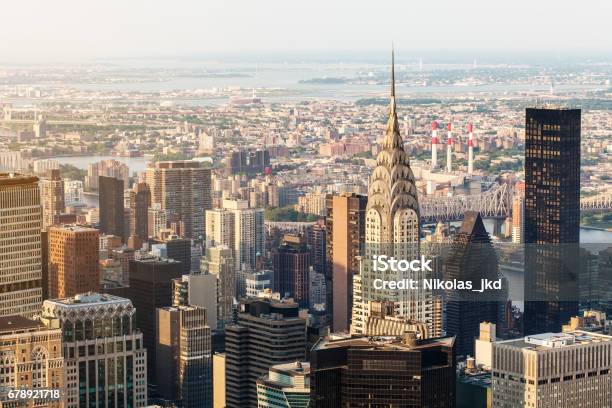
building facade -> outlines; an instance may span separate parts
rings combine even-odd
[[[40,307],[42,303],[42,247],[41,242],[42,216],[38,178],[12,173],[0,173],[0,316],[19,315],[26,317],[32,317],[40,312]]]
[[[63,350],[66,402],[65,407],[70,408],[111,406],[120,407],[147,407],[147,351],[143,345],[143,334],[136,330],[133,320],[135,310],[130,300],[106,294],[89,293],[68,298],[44,301],[42,313],[43,319],[50,327],[60,326],[61,330]]]
[[[126,223],[125,223],[124,200],[124,181],[118,178],[103,176],[99,176],[99,197],[100,219],[100,231],[105,234],[115,235],[121,237],[126,242],[125,231]]]
[[[257,380],[257,394],[258,398],[257,405],[258,408],[308,408],[310,397],[310,364],[307,362],[297,362],[275,365],[271,367],[266,375]]]
[[[45,229],[54,224],[55,224],[55,217],[65,211],[64,183],[61,177],[58,169],[48,170],[47,177],[41,180],[41,196],[43,211],[43,228]]]

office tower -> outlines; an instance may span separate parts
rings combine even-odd
[[[512,230],[511,234],[512,238],[512,243],[517,244],[523,244],[524,226],[524,206],[525,200],[524,196],[518,195],[513,198],[512,205]]]
[[[226,246],[214,246],[206,249],[206,255],[202,260],[202,271],[216,277],[217,281],[217,327],[221,329],[232,320],[232,307],[235,294],[235,264],[231,249]]]
[[[166,211],[168,222],[182,222],[184,226],[183,237],[198,240],[205,240],[205,211],[211,208],[211,169],[200,167],[200,163],[195,161],[170,161],[168,162],[157,162],[154,167],[146,169],[146,181],[151,191],[151,202],[160,204],[160,208]]]
[[[454,338],[450,337],[416,340],[414,333],[407,333],[397,339],[341,336],[320,339],[310,352],[311,383],[310,407],[317,408],[348,407],[448,407],[453,408],[455,404],[455,373]]]
[[[444,279],[448,281],[472,281],[475,289],[479,289],[481,279],[497,280],[499,276],[499,267],[496,253],[479,212],[469,211],[464,214],[463,222],[450,247],[443,266]],[[497,323],[500,306],[497,295],[489,292],[477,293],[469,291],[466,294],[457,290],[448,290],[445,297],[446,307],[445,324],[446,336],[456,336],[455,345],[456,355],[466,357],[474,355],[474,339],[478,336],[481,322]]]
[[[225,245],[233,248],[234,238],[234,213],[226,209],[206,210],[206,246],[209,247],[221,245]]]
[[[68,298],[45,301],[43,305],[43,319],[49,327],[61,327],[64,355],[66,408],[111,406],[120,407],[147,407],[147,379],[145,371],[147,356],[147,351],[143,346],[143,334],[137,330],[133,321],[135,310],[130,300],[106,294],[88,293]]]
[[[305,408],[309,407],[310,393],[310,364],[307,362],[298,362],[274,365],[269,369],[268,374],[257,380],[257,406],[261,408]]]
[[[314,270],[318,273],[325,275],[327,266],[326,253],[327,249],[326,240],[326,229],[324,220],[321,220],[306,231],[306,238],[307,244],[311,252],[312,264]]]
[[[488,322],[481,322],[479,329],[479,336],[475,340],[475,354],[474,352],[476,366],[486,370],[491,370],[492,366],[492,350],[493,344],[496,340],[496,325]]]
[[[214,128],[212,133],[202,129],[198,137],[199,137],[198,154],[206,155],[210,155],[214,154],[215,148],[215,139]]]
[[[30,317],[39,313],[42,299],[41,279],[42,281],[41,244],[42,214],[40,200],[40,191],[38,185],[38,178],[17,174],[0,173],[0,308],[0,316],[13,315],[20,315],[24,317]]]
[[[20,316],[5,316],[0,318],[0,363],[1,369],[0,386],[10,389],[27,389],[31,390],[40,388],[59,389],[62,394],[65,382],[64,373],[64,360],[62,356],[62,334],[60,328],[48,328],[38,321],[30,320]],[[2,398],[0,404],[4,406],[24,407],[28,408],[42,406],[43,401],[31,398],[7,401]],[[44,406],[51,408],[63,407],[64,395],[60,396],[57,401],[47,401]]]
[[[374,281],[379,278],[383,281],[399,280],[405,278],[421,281],[426,277],[426,271],[403,273],[387,269],[387,271],[374,270],[372,257],[384,255],[398,259],[411,260],[419,258],[420,222],[416,184],[407,153],[403,147],[403,141],[399,132],[395,96],[394,65],[392,61],[391,80],[391,97],[389,115],[386,131],[382,143],[382,148],[377,157],[377,164],[369,179],[365,226],[365,251],[360,273],[354,277],[353,294],[353,315],[351,325],[351,333],[364,333],[370,313],[369,306],[372,301],[394,301],[397,315],[430,325],[430,333],[435,336],[433,297],[431,291],[423,289],[412,290],[390,289],[375,289]]]
[[[365,239],[365,212],[367,204],[367,196],[352,194],[328,195],[327,199],[326,236],[326,282],[328,319],[330,319],[334,331],[348,331],[351,321],[351,311],[353,303],[353,277],[359,273],[359,257],[361,253],[361,246]]]
[[[524,233],[525,253],[525,293],[524,332],[530,334],[560,331],[561,325],[577,314],[577,282],[574,276],[577,269],[580,213],[580,161],[581,111],[577,109],[528,108],[526,112]]]
[[[263,208],[248,208],[248,202],[241,200],[223,200],[223,207],[233,214],[233,225],[234,229],[233,236],[233,244],[235,260],[237,268],[241,270],[246,267],[256,271],[257,268],[256,262],[258,255],[264,254],[265,246],[264,212]]]
[[[47,177],[41,180],[41,196],[43,215],[43,229],[47,229],[51,225],[55,224],[55,217],[65,211],[64,183],[60,175],[59,169],[48,170]]]
[[[161,204],[157,203],[153,203],[151,207],[148,210],[148,236],[157,239],[162,239],[162,232],[166,229],[168,225],[167,214],[166,210],[161,209]]]
[[[216,275],[205,272],[196,274],[183,275],[183,279],[187,281],[188,292],[187,293],[187,305],[196,306],[206,309],[207,320],[209,328],[215,331],[218,327],[218,280]]]
[[[100,285],[99,252],[99,233],[97,229],[74,225],[67,225],[63,226],[51,226],[48,231],[48,265],[49,299],[72,297],[79,293],[94,292],[99,291]]]
[[[105,234],[111,234],[121,237],[126,242],[125,232],[124,201],[124,184],[122,180],[114,177],[99,176],[99,197],[100,219],[100,231]]]
[[[612,359],[612,336],[580,331],[573,331],[565,333],[547,333],[527,336],[523,338],[493,343],[493,364],[492,368],[493,382],[493,406],[502,408],[519,406],[538,408],[549,407],[570,408],[582,406],[597,408],[609,407],[612,400]]]
[[[213,356],[213,395],[214,399],[213,404],[213,408],[226,408],[226,397],[225,393],[226,389],[225,375],[226,375],[225,367],[226,357],[224,353],[215,353]]]
[[[131,260],[129,264],[129,287],[126,291],[128,298],[132,301],[137,313],[138,328],[143,332],[144,347],[148,350],[147,362],[148,379],[154,379],[155,367],[155,343],[156,325],[155,314],[157,308],[170,306],[172,301],[172,280],[182,276],[182,266],[180,262],[172,260],[152,259],[144,259],[140,260]]]
[[[148,232],[148,213],[151,202],[151,193],[147,184],[145,183],[136,183],[130,193],[130,237],[136,237],[140,244],[147,241],[149,235]],[[138,244],[138,248],[142,247]]]
[[[64,191],[65,207],[86,207],[83,197],[83,182],[79,180],[64,180]]]
[[[117,261],[121,264],[122,277],[122,286],[129,286],[129,279],[130,261],[135,259],[135,250],[124,247],[110,250],[110,258]]]
[[[282,298],[291,298],[300,305],[301,308],[308,308],[309,304],[309,273],[311,261],[311,254],[302,237],[293,235],[285,235],[282,245],[272,251],[273,276],[274,280],[273,290],[281,295]]]
[[[173,401],[185,408],[208,408],[213,406],[212,378],[211,330],[207,323],[207,315],[205,309],[195,306],[180,306],[176,307],[166,307],[157,309],[156,364],[157,377],[164,380],[159,382],[159,394],[165,399]]]
[[[258,378],[267,373],[269,367],[276,364],[288,363],[304,360],[306,343],[306,323],[298,316],[299,310],[298,305],[294,303],[280,302],[268,299],[248,299],[241,302],[238,309],[237,323],[226,326],[226,401],[228,408],[238,408],[257,405],[257,393],[256,382]]]
[[[175,260],[181,262],[182,268],[184,274],[189,274],[191,267],[191,239],[182,239],[176,236],[172,236],[169,240],[166,241],[166,245],[167,257]]]

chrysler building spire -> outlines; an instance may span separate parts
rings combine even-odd
[[[394,51],[392,48],[391,75],[391,93],[389,115],[385,136],[383,142],[383,148],[389,149],[403,148],[403,142],[399,130],[399,126],[397,117],[395,93],[395,81],[394,58]]]

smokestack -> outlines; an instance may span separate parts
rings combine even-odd
[[[447,125],[448,134],[447,139],[447,171],[450,172],[452,171],[452,126],[450,122]]]
[[[473,174],[473,159],[474,161],[473,152],[473,127],[472,123],[468,123],[467,127],[468,133],[468,174],[471,175]]]
[[[432,148],[431,165],[432,169],[435,169],[437,166],[437,142],[438,144],[437,135],[438,123],[434,120],[431,125],[432,125],[432,131],[431,150]]]

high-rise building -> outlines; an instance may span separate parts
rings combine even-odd
[[[157,162],[154,167],[146,169],[146,181],[151,191],[151,202],[160,204],[160,208],[165,211],[169,222],[182,222],[184,226],[183,237],[198,240],[205,240],[205,211],[211,208],[211,170],[200,166],[200,162],[192,161],[170,161],[168,162]]]
[[[206,211],[206,246],[209,247],[221,245],[225,245],[233,248],[234,238],[234,213],[226,209],[214,209]]]
[[[275,365],[271,367],[266,375],[257,380],[258,408],[308,408],[310,399],[310,366],[309,362],[299,362]]]
[[[191,269],[191,239],[182,239],[176,236],[172,236],[169,240],[166,241],[166,254],[168,258],[181,262],[184,274],[189,274]]]
[[[517,182],[515,188],[517,190],[512,202],[512,228],[511,232],[512,242],[515,244],[522,244],[524,239],[524,228],[525,206],[525,182]]]
[[[225,169],[227,174],[230,175],[241,173],[252,174],[263,174],[265,168],[270,165],[270,156],[268,150],[263,150],[251,151],[243,150],[239,151],[229,152],[225,158]]]
[[[127,297],[132,301],[137,313],[138,328],[143,332],[144,347],[148,350],[147,367],[149,379],[154,379],[155,367],[155,346],[156,324],[155,312],[157,308],[171,306],[172,298],[172,280],[182,276],[182,265],[179,261],[156,259],[143,259],[141,260],[131,260],[129,266],[129,287],[127,291]]]
[[[43,229],[47,229],[51,225],[55,224],[55,217],[65,211],[64,183],[60,175],[59,169],[48,170],[47,177],[41,180],[41,197],[43,213]]]
[[[49,227],[48,234],[48,269],[49,299],[72,297],[80,293],[100,291],[99,242],[99,231],[95,229],[76,225],[60,225]]]
[[[572,331],[565,333],[545,333],[512,340],[494,342],[492,355],[493,397],[493,406],[502,408],[519,407],[531,407],[535,408],[552,407],[566,408],[583,406],[597,408],[609,407],[612,400],[612,336],[580,331]]]
[[[231,249],[226,246],[220,245],[218,246],[210,247],[206,249],[206,256],[202,259],[201,268],[203,273],[207,273],[217,278],[217,327],[221,329],[232,320],[233,300],[235,296],[235,264]]]
[[[151,203],[151,193],[147,184],[145,183],[136,183],[130,191],[130,237],[134,237],[141,243],[147,241],[149,234],[148,215],[149,207]]]
[[[31,398],[26,398],[10,401],[0,397],[0,406],[23,407],[31,408],[41,406],[52,408],[63,407],[65,402],[64,387],[64,360],[62,356],[62,334],[59,328],[47,328],[41,322],[27,319],[20,316],[5,316],[0,318],[0,363],[1,367],[0,387],[8,389],[39,389],[43,388],[60,390],[56,398],[47,401]]]
[[[273,290],[281,295],[282,298],[291,298],[303,308],[309,307],[309,272],[311,260],[311,254],[302,237],[294,235],[285,235],[282,245],[278,248],[274,249],[272,253],[273,274],[274,280]]]
[[[124,184],[123,180],[113,177],[99,176],[99,197],[100,219],[100,231],[105,234],[109,234],[119,236],[125,241],[125,224],[124,201]]]
[[[226,326],[226,403],[228,408],[240,408],[249,406],[257,406],[257,379],[268,372],[268,368],[274,365],[304,360],[306,344],[306,326],[305,321],[299,317],[299,306],[294,303],[285,303],[267,299],[251,299],[240,302],[236,324]]]
[[[42,303],[42,286],[41,240],[42,216],[38,178],[12,173],[0,173],[0,316],[19,315],[26,317],[32,317],[40,312],[40,307]]]
[[[532,334],[561,331],[561,325],[578,313],[578,282],[573,277],[578,269],[578,253],[580,210],[580,163],[581,111],[576,109],[528,108],[526,112],[525,157],[525,197],[524,212],[525,273],[525,293],[524,328],[525,334]]]
[[[444,263],[444,279],[448,281],[465,281],[478,282],[482,279],[497,280],[499,276],[499,267],[496,253],[479,212],[468,211],[464,215],[463,222],[450,247]],[[446,336],[456,336],[455,345],[456,355],[466,357],[474,355],[474,339],[479,335],[481,322],[497,323],[500,312],[500,304],[488,293],[469,292],[465,295],[456,290],[448,290],[445,297],[446,306],[445,325]]]
[[[273,286],[273,272],[270,270],[261,270],[263,271],[252,272],[247,274],[245,279],[246,287],[246,297],[253,298],[260,297],[261,294],[267,291],[271,291]]]
[[[143,334],[137,330],[133,321],[135,310],[130,300],[106,294],[90,293],[68,298],[44,301],[42,312],[43,319],[49,327],[61,327],[64,364],[66,408],[113,406],[118,407],[147,407],[147,382],[146,369],[147,351],[143,346]]]
[[[327,249],[326,240],[326,229],[324,220],[320,220],[314,225],[306,231],[306,241],[311,253],[313,270],[318,273],[325,275],[327,266],[326,253]]]
[[[106,160],[88,164],[87,174],[85,177],[85,191],[99,191],[99,177],[102,176],[110,177],[122,180],[123,184],[123,189],[128,189],[129,185],[129,168],[126,164],[114,159]]]
[[[408,332],[403,337],[391,338],[380,338],[340,336],[321,339],[313,348],[310,355],[311,383],[310,407],[317,408],[348,407],[455,407],[455,371],[454,338],[450,337],[417,340],[414,333]]]
[[[333,331],[348,331],[350,326],[353,301],[353,277],[359,273],[359,257],[361,253],[361,246],[365,239],[365,213],[367,202],[367,196],[352,194],[327,195],[326,240],[326,257],[327,267],[325,272],[327,297],[326,303],[329,317],[331,320]]]
[[[370,314],[369,306],[372,301],[394,301],[397,315],[430,325],[430,331],[435,337],[433,297],[431,291],[423,289],[412,290],[392,289],[375,289],[374,280],[390,281],[408,278],[420,281],[426,278],[425,271],[404,274],[388,269],[384,271],[373,268],[372,256],[383,256],[407,260],[417,259],[420,254],[420,228],[419,207],[415,180],[399,129],[395,97],[394,64],[392,60],[391,81],[391,97],[387,127],[382,143],[382,148],[377,157],[376,166],[369,179],[367,205],[365,218],[365,249],[360,274],[354,276],[351,332],[363,334]]]
[[[180,306],[176,307],[166,307],[157,309],[156,364],[157,377],[164,380],[159,382],[159,394],[165,399],[174,401],[184,408],[211,408],[213,403],[212,376],[211,331],[207,323],[206,309],[195,306]]]
[[[168,225],[167,214],[166,210],[161,209],[161,204],[157,203],[153,203],[151,207],[148,210],[148,236],[157,239],[162,239],[162,232],[166,229]]]

